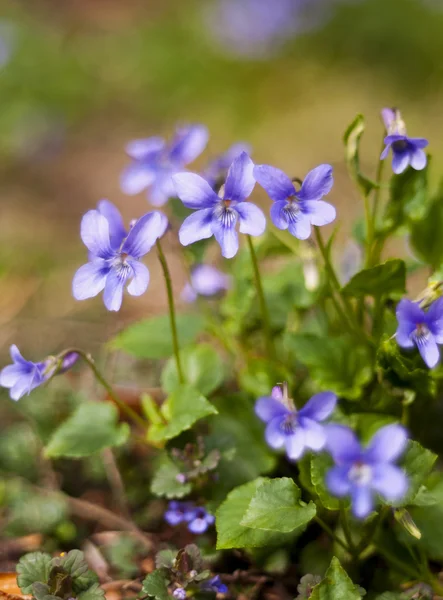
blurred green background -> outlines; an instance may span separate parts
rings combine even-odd
[[[322,3],[328,14],[325,24],[310,33],[301,33],[274,56],[260,61],[236,57],[217,44],[204,18],[212,0],[17,0],[0,4],[0,33],[10,41],[10,56],[0,70],[0,160],[1,194],[0,235],[0,346],[3,359],[11,343],[17,343],[27,358],[38,359],[67,345],[82,345],[93,351],[126,322],[165,310],[166,298],[155,253],[146,260],[151,269],[151,286],[142,298],[126,297],[119,315],[107,313],[100,298],[78,303],[71,298],[70,284],[76,268],[87,260],[79,235],[80,216],[103,197],[117,203],[127,221],[149,210],[145,196],[125,197],[119,189],[119,175],[128,161],[123,147],[132,138],[172,134],[177,122],[202,122],[211,130],[210,146],[195,168],[239,139],[251,143],[255,162],[273,164],[299,177],[321,161],[334,165],[336,184],[330,198],[339,207],[340,239],[346,241],[354,219],[362,212],[361,203],[347,175],[343,159],[342,132],[358,111],[366,115],[368,127],[363,144],[363,169],[373,173],[383,137],[378,113],[383,106],[400,106],[412,136],[428,137],[433,158],[433,177],[437,177],[443,152],[442,124],[443,58],[443,6],[423,0],[375,0]],[[170,233],[165,241],[178,295],[186,279],[176,238]],[[264,206],[269,202],[257,189],[256,200]]]

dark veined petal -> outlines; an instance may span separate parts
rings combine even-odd
[[[400,174],[405,171],[409,164],[410,163],[411,153],[409,150],[398,152],[393,147],[393,153],[392,164],[393,172],[396,174]]]
[[[327,164],[321,164],[310,171],[307,175],[303,182],[300,191],[295,195],[301,200],[318,200],[329,193],[333,185],[333,169],[331,165]]]
[[[164,139],[160,137],[151,137],[149,138],[139,139],[133,140],[127,144],[125,149],[127,154],[131,157],[137,160],[147,160],[164,149],[165,145]]]
[[[192,209],[200,209],[213,207],[220,200],[207,181],[197,174],[184,172],[175,174],[172,178],[177,195],[186,207]]]
[[[303,212],[308,215],[312,225],[321,226],[332,223],[336,217],[336,210],[334,206],[322,200],[309,200],[307,201],[303,201]]]
[[[200,240],[210,238],[213,234],[211,225],[213,216],[213,208],[206,208],[208,209],[198,210],[187,217],[182,224],[179,231],[179,239],[181,244],[185,246]]]
[[[303,454],[305,449],[306,443],[306,434],[305,430],[299,427],[294,433],[286,437],[285,443],[286,453],[288,457],[292,460],[298,460]]]
[[[410,162],[411,166],[416,170],[421,170],[425,168],[427,163],[427,157],[425,152],[421,149],[417,148],[412,152]]]
[[[153,183],[156,177],[156,169],[151,165],[141,162],[134,162],[125,168],[120,177],[120,187],[124,194],[131,195],[136,195],[145,189]]]
[[[109,311],[116,311],[120,310],[122,302],[124,286],[126,282],[127,278],[115,269],[111,269],[106,281],[103,298],[105,306]]]
[[[433,302],[426,314],[426,322],[437,343],[439,344],[443,343],[443,297]]]
[[[332,494],[338,497],[346,496],[350,492],[351,488],[351,483],[348,476],[349,466],[346,465],[342,466],[335,466],[330,469],[327,473],[325,479],[327,487]]]
[[[249,202],[240,202],[235,207],[239,216],[239,232],[254,236],[258,236],[263,234],[266,228],[266,219],[264,214],[261,209],[254,204]]]
[[[373,470],[372,487],[388,501],[398,501],[406,494],[408,487],[408,481],[406,475],[399,467],[389,464],[381,464],[374,467]]]
[[[229,169],[225,184],[224,195],[224,199],[240,202],[244,201],[251,193],[255,185],[255,179],[253,175],[254,164],[246,152],[242,152],[232,163]]]
[[[130,231],[122,247],[122,252],[129,255],[134,258],[140,258],[148,253],[157,240],[165,232],[165,216],[157,210],[144,215],[138,219]]]
[[[417,323],[426,323],[426,317],[424,311],[420,308],[418,304],[408,299],[404,298],[397,304],[396,311],[396,317],[400,325],[401,324],[408,324],[412,326],[411,333],[416,327]]]
[[[110,265],[105,261],[99,259],[81,266],[74,275],[72,286],[72,291],[73,297],[77,300],[83,300],[94,297],[104,289],[107,277],[110,271]]]
[[[109,232],[111,245],[114,250],[118,249],[127,234],[122,217],[119,210],[108,200],[105,199],[100,201],[97,206],[99,212],[107,219],[109,227]]]
[[[326,438],[326,447],[332,456],[335,462],[339,464],[343,463],[346,464],[359,459],[361,455],[361,446],[354,432],[346,426],[333,424],[325,424]]]
[[[139,296],[143,294],[147,289],[149,284],[150,276],[149,270],[143,263],[136,261],[131,261],[131,265],[133,272],[133,277],[127,288],[129,294],[135,296]]]
[[[428,368],[432,369],[438,364],[440,359],[439,350],[436,342],[434,337],[431,333],[423,336],[417,335],[415,337],[415,342],[420,353],[422,357]]]
[[[337,401],[336,395],[332,392],[327,391],[315,394],[299,411],[299,416],[304,417],[318,421],[322,421],[329,417],[334,411]]]
[[[282,416],[278,416],[271,420],[268,424],[265,431],[265,438],[268,445],[272,448],[277,449],[283,447],[286,437],[281,429]]]
[[[406,429],[398,424],[392,424],[380,428],[374,435],[365,453],[365,458],[372,463],[391,462],[399,458],[404,451],[406,447],[408,439]]]
[[[296,191],[293,183],[289,177],[281,170],[269,165],[256,165],[253,170],[253,174],[257,182],[263,187],[273,201],[281,202],[295,195]],[[278,227],[281,229],[284,227]]]
[[[81,238],[84,244],[93,255],[104,259],[108,259],[112,257],[114,253],[110,244],[109,225],[106,218],[96,210],[89,210],[83,217],[81,223]]]
[[[300,426],[304,433],[304,441],[305,445],[311,449],[316,451],[321,450],[325,446],[326,440],[326,433],[323,425],[319,424],[317,421],[304,417],[300,417]]]
[[[373,508],[373,495],[371,490],[369,486],[353,486],[351,491],[352,505],[352,512],[356,518],[363,519],[367,517],[371,512]]]
[[[238,235],[235,227],[236,221],[234,220],[226,223],[218,219],[214,219],[211,224],[213,234],[221,248],[222,257],[231,258],[235,256],[239,248]]]
[[[255,413],[262,421],[267,422],[271,421],[274,418],[279,416],[282,417],[290,412],[286,407],[285,407],[283,403],[270,397],[262,397],[257,400],[255,407]]]
[[[172,142],[169,154],[171,161],[181,165],[185,165],[194,161],[199,156],[206,146],[209,138],[209,134],[207,128],[200,124],[193,124],[178,129],[175,137]]]
[[[270,212],[271,219],[274,225],[279,229],[284,230],[288,228],[288,217],[286,211],[284,210],[287,205],[288,204],[286,200],[281,201],[276,201],[271,205]]]

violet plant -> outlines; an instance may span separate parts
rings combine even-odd
[[[111,373],[82,348],[68,348],[34,363],[23,358],[15,344],[10,350],[13,363],[1,369],[0,383],[27,415],[37,419],[35,439],[45,465],[57,471],[59,458],[84,465],[93,458],[115,456],[109,485],[121,507],[120,517],[107,508],[95,513],[102,528],[113,522],[136,537],[146,555],[156,553],[156,568],[145,577],[140,594],[144,598],[256,597],[269,591],[275,597],[322,598],[360,600],[366,591],[374,598],[412,598],[441,593],[443,478],[439,465],[442,382],[439,345],[443,344],[443,254],[439,225],[443,220],[441,187],[434,192],[428,182],[427,140],[408,136],[398,109],[383,109],[382,156],[374,159],[374,175],[361,172],[359,152],[366,123],[359,114],[344,134],[346,164],[362,200],[364,218],[354,229],[352,244],[359,255],[350,273],[338,273],[335,229],[343,218],[336,206],[332,165],[314,166],[302,180],[298,172],[286,174],[277,166],[254,163],[244,142],[232,146],[198,174],[183,169],[202,152],[208,139],[205,126],[181,128],[171,145],[156,137],[133,141],[126,149],[134,161],[122,174],[123,189],[131,194],[150,188],[152,205],[165,207],[135,218],[127,228],[116,206],[104,199],[82,217],[80,235],[90,257],[73,275],[73,296],[91,302],[103,290],[105,308],[114,313],[132,296],[156,293],[143,257],[154,250],[159,260],[168,298],[168,317],[151,317],[125,327],[109,342],[109,352],[160,362],[161,371],[151,389],[134,379],[130,388],[112,385]],[[25,556],[20,564],[19,586],[36,597],[82,598],[81,581],[73,577],[69,560],[61,570],[71,578],[65,591],[56,585],[50,556]],[[84,516],[84,502],[59,489],[43,490],[35,468],[29,476],[32,494],[53,498],[62,505],[61,521]],[[69,384],[83,362],[104,390],[72,399]],[[181,244],[188,274],[185,289],[171,274],[168,262],[171,243],[176,249]],[[384,245],[396,235],[407,235],[415,258],[387,258]],[[66,410],[42,417],[53,377],[68,372],[69,378],[58,377],[57,398],[67,397]],[[424,285],[416,290],[408,273],[426,269]],[[88,599],[104,595],[90,576]],[[50,538],[61,524],[56,520],[42,532]],[[6,499],[6,514],[14,516],[15,499]],[[392,150],[392,172],[387,172],[386,156]],[[31,410],[33,397],[39,402],[39,411]],[[122,467],[131,461],[130,477]],[[38,423],[46,418],[43,435]]]

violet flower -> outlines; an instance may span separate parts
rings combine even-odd
[[[78,269],[73,279],[72,290],[75,299],[82,300],[94,297],[104,290],[104,304],[109,311],[118,311],[121,307],[124,287],[129,282],[127,289],[129,294],[136,296],[143,294],[147,289],[150,277],[148,268],[140,262],[141,257],[148,253],[158,238],[164,234],[168,224],[166,217],[158,211],[147,213],[135,222],[126,236],[120,214],[109,202],[99,204],[100,210],[90,210],[83,216],[81,224],[81,237],[89,252],[89,262]]]
[[[220,575],[216,575],[209,580],[202,583],[202,590],[206,591],[210,591],[214,592],[218,594],[225,594],[229,592],[228,588],[221,580]]]
[[[134,160],[123,172],[121,178],[121,188],[124,193],[131,195],[137,194],[149,187],[148,198],[153,206],[163,206],[169,198],[175,196],[175,191],[171,176],[183,170],[186,165],[194,161],[204,149],[208,140],[208,131],[203,125],[189,125],[178,128],[172,142],[168,143],[161,137],[155,137],[134,140],[127,145],[126,152]]]
[[[266,165],[257,165],[254,169],[254,176],[257,182],[263,187],[274,202],[270,211],[272,221],[277,228],[283,230],[288,229],[290,233],[298,239],[305,240],[311,235],[311,225],[320,226],[333,222],[336,216],[336,210],[332,205],[320,199],[331,191],[333,183],[332,168],[329,164],[322,164],[310,171],[303,182],[298,192],[291,180],[282,170]]]
[[[249,155],[251,149],[249,145],[242,142],[234,144],[228,148],[228,150],[211,161],[207,166],[202,173],[202,177],[210,184],[213,189],[220,186],[226,178],[229,168],[233,161],[243,152],[245,152]]]
[[[196,211],[185,219],[179,231],[179,238],[182,245],[188,245],[202,239],[206,239],[214,235],[222,250],[222,255],[226,258],[232,258],[237,253],[239,245],[236,227],[239,223],[239,232],[259,237],[264,231],[266,226],[266,220],[264,214],[256,205],[246,201],[254,188],[255,182],[253,175],[253,163],[246,153],[242,152],[233,162],[230,166],[226,180],[217,196],[206,180],[196,174],[190,173],[177,173],[173,178],[177,194],[185,206]]]
[[[195,534],[201,534],[207,531],[207,529],[215,523],[215,517],[207,512],[205,508],[201,507],[197,507],[188,514],[187,523],[188,521],[188,530]]]
[[[417,347],[424,361],[429,368],[435,367],[440,359],[439,350],[437,344],[443,343],[443,298],[439,298],[430,307],[427,312],[423,311],[418,304],[407,299],[402,299],[397,306],[396,315],[398,322],[398,327],[395,336],[399,346],[406,349]]]
[[[355,517],[362,519],[368,516],[373,509],[374,503],[374,495],[378,493],[389,502],[400,501],[408,489],[408,482],[405,474],[402,469],[392,463],[403,453],[407,443],[407,434],[405,429],[397,424],[385,426],[378,430],[367,447],[363,449],[354,432],[346,426],[331,424],[326,427],[327,439],[326,447],[331,454],[336,464],[326,475],[326,484],[332,494],[339,497],[350,496],[352,504],[352,511]]]
[[[173,597],[174,598],[178,600],[185,600],[187,596],[187,593],[185,589],[181,587],[179,587],[174,590],[172,595]]]
[[[318,452],[325,446],[326,440],[325,427],[320,423],[331,415],[335,408],[337,400],[336,395],[331,392],[322,392],[315,395],[299,410],[295,408],[292,401],[286,397],[278,386],[272,389],[272,397],[263,397],[258,399],[255,407],[255,411],[258,417],[267,424],[265,438],[268,445],[275,449],[285,447],[288,458],[295,460],[301,458],[307,448]]]
[[[205,532],[209,526],[213,525],[215,521],[215,517],[207,512],[205,508],[196,506],[191,502],[170,501],[168,507],[168,508],[164,515],[164,517],[168,524],[175,526],[182,523],[186,523],[189,531],[196,534],[200,534]]]
[[[423,149],[428,146],[428,140],[424,138],[412,138],[406,135],[406,127],[399,111],[395,109],[384,108],[382,111],[382,117],[388,134],[383,141],[386,145],[379,159],[384,160],[388,155],[391,148],[392,150],[392,169],[395,174],[400,174],[405,171],[409,165],[416,170],[421,170],[425,168],[427,163],[427,159],[426,154]]]
[[[229,289],[231,284],[231,280],[229,276],[212,266],[205,264],[200,264],[193,267],[191,272],[190,281],[186,284],[181,293],[182,299],[190,303],[195,301],[199,295],[207,297],[213,296]]]

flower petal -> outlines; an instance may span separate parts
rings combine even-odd
[[[148,138],[140,139],[133,140],[127,144],[125,150],[128,155],[136,160],[140,160],[147,159],[151,154],[156,154],[162,150],[165,146],[165,142],[163,138],[159,137],[152,137]]]
[[[391,144],[388,144],[383,150],[380,156],[380,160],[385,160],[388,155],[391,148]],[[385,142],[386,144],[386,139]]]
[[[133,296],[139,296],[143,294],[147,289],[149,284],[150,276],[149,270],[143,263],[136,261],[131,261],[131,266],[133,270],[134,274],[133,278],[129,284],[127,288],[128,293]]]
[[[266,227],[266,219],[264,214],[261,209],[254,204],[249,202],[240,202],[235,207],[239,215],[239,219],[240,223],[239,228],[239,232],[255,236],[262,235]]]
[[[210,238],[213,234],[211,225],[213,214],[213,208],[207,208],[202,210],[198,210],[186,218],[182,224],[179,231],[179,239],[181,244],[185,246],[200,240]]]
[[[281,170],[268,165],[256,165],[253,170],[253,174],[257,182],[263,187],[273,201],[281,202],[292,196],[294,196],[296,192],[294,185],[290,178]],[[277,227],[281,228],[276,224]]]
[[[316,451],[321,450],[325,446],[326,440],[326,433],[324,427],[318,423],[314,420],[304,417],[300,417],[300,426],[303,430],[305,438],[304,442],[306,446]]]
[[[6,365],[0,372],[0,386],[10,388],[14,386],[20,378],[27,375],[29,371],[24,365],[20,364]]]
[[[300,459],[305,449],[306,441],[306,431],[301,428],[297,428],[295,432],[292,435],[286,436],[285,445],[287,455],[291,460],[295,460]]]
[[[229,276],[210,265],[204,264],[194,266],[191,275],[191,281],[193,290],[200,295],[207,296],[211,296],[228,289],[231,285],[231,280]]]
[[[382,464],[374,467],[373,470],[372,487],[388,501],[397,501],[404,497],[408,488],[408,481],[405,474],[399,467],[388,464]]]
[[[383,108],[381,111],[381,116],[384,124],[387,131],[389,131],[391,126],[393,123],[395,119],[395,111],[390,108]]]
[[[23,357],[18,348],[15,344],[14,344],[10,346],[10,355],[14,363],[18,362],[21,363],[25,365],[29,365],[31,361],[28,361]]]
[[[287,205],[287,200],[281,201],[276,201],[271,205],[270,212],[271,219],[274,225],[279,229],[284,230],[288,228],[288,216],[284,209]]]
[[[94,297],[104,289],[107,277],[110,271],[110,267],[106,261],[99,259],[84,265],[78,269],[74,276],[72,286],[72,291],[73,297],[77,300],[83,300]]]
[[[426,323],[426,317],[424,311],[420,308],[418,304],[408,299],[404,298],[397,304],[396,311],[396,317],[400,325],[401,324],[409,324],[413,326],[411,333],[416,327],[417,323]]]
[[[269,422],[266,428],[265,433],[265,438],[268,445],[272,448],[277,449],[282,447],[285,443],[286,436],[284,434],[281,429],[282,416],[277,416]]]
[[[289,413],[289,411],[283,404],[283,403],[270,397],[262,397],[257,400],[255,407],[255,413],[262,421],[266,422],[270,421],[278,416],[282,417],[283,416]]]
[[[122,277],[115,269],[111,269],[106,281],[103,298],[105,306],[109,311],[116,311],[120,310],[122,302],[124,286],[126,282],[126,277]]]
[[[331,415],[335,408],[337,401],[337,396],[332,392],[328,391],[318,393],[311,397],[311,399],[299,410],[299,416],[318,421],[323,421]]]
[[[169,199],[175,196],[175,188],[172,180],[172,176],[176,172],[172,170],[166,170],[163,172],[158,174],[152,185],[147,192],[147,197],[151,205],[155,207],[160,207],[167,203]]]
[[[172,178],[177,195],[186,207],[192,209],[200,209],[212,207],[220,200],[207,181],[197,174],[184,172],[175,174]]]
[[[122,252],[127,254],[134,258],[139,258],[148,253],[159,237],[164,233],[165,225],[165,216],[157,210],[144,215],[138,219],[130,231],[122,247]]]
[[[321,164],[309,172],[303,182],[300,191],[295,195],[301,200],[318,200],[330,192],[333,185],[333,169],[331,165],[327,164]]]
[[[110,242],[113,249],[118,249],[127,234],[122,217],[119,211],[112,203],[105,199],[99,202],[97,206],[98,211],[107,219],[109,227]]]
[[[180,295],[180,296],[183,301],[188,303],[192,303],[196,301],[198,297],[198,295],[193,288],[190,283],[186,283]]]
[[[433,302],[428,310],[426,314],[426,322],[436,341],[439,344],[443,343],[443,297]]]
[[[427,366],[431,369],[435,367],[438,363],[440,359],[439,350],[436,342],[432,334],[425,336],[415,336],[415,341],[418,349],[423,359]]]
[[[22,397],[30,392],[32,388],[33,374],[29,374],[24,377],[19,379],[11,389],[10,392],[10,399],[17,401]]]
[[[412,334],[415,329],[415,326],[409,322],[404,322],[399,324],[397,329],[395,335],[396,340],[399,346],[403,348],[410,348],[414,347],[414,342],[412,338]]]
[[[335,220],[336,216],[336,210],[334,206],[324,201],[318,200],[311,201],[303,201],[303,212],[309,215],[309,217],[311,224],[317,226],[321,226],[326,225],[331,223]]]
[[[416,170],[421,170],[425,168],[427,163],[427,157],[425,152],[421,149],[417,148],[412,154],[410,163],[412,167]]]
[[[209,134],[207,128],[200,124],[192,124],[178,129],[175,137],[171,145],[169,154],[171,161],[172,161],[181,165],[185,165],[194,161],[199,156],[206,146],[209,138]]]
[[[289,222],[288,229],[291,234],[298,239],[303,240],[308,239],[311,234],[311,224],[308,216],[301,213],[299,213],[296,221]]]
[[[360,458],[361,454],[361,446],[354,432],[346,426],[334,424],[329,424],[325,426],[326,438],[326,447],[331,454],[336,463],[348,463]]]
[[[201,534],[205,532],[208,528],[209,527],[209,523],[205,519],[201,518],[197,518],[193,520],[188,524],[188,530],[193,533],[196,534]]]
[[[353,486],[351,491],[352,505],[352,512],[356,518],[363,519],[367,517],[371,513],[373,506],[373,499],[371,489],[367,486]]]
[[[255,180],[253,174],[254,164],[246,152],[242,152],[232,163],[229,169],[225,184],[224,194],[224,198],[230,200],[240,202],[244,201],[251,193],[255,185]]]
[[[398,152],[393,149],[393,153],[392,166],[394,174],[400,174],[405,171],[408,166],[410,162],[411,155],[409,150]]]
[[[348,477],[349,467],[347,466],[334,466],[327,472],[325,480],[326,485],[329,490],[333,495],[338,497],[342,497],[350,493],[351,485],[350,481]]]
[[[235,226],[235,221],[226,225],[219,220],[213,220],[211,224],[213,234],[221,248],[222,257],[231,258],[236,255],[239,247],[238,236]]]
[[[422,149],[428,146],[429,145],[429,141],[427,139],[423,138],[408,138],[409,143],[413,145],[416,148]]]
[[[388,462],[396,460],[404,451],[406,447],[408,439],[406,429],[398,424],[392,424],[380,428],[374,435],[365,453],[365,458],[373,463]]]
[[[113,252],[110,243],[109,225],[106,218],[96,210],[89,210],[83,217],[81,223],[81,239],[90,252],[95,256],[105,259],[107,259],[113,256]]]
[[[124,194],[131,195],[136,195],[148,187],[154,182],[156,175],[156,171],[154,167],[148,164],[141,162],[134,162],[125,168],[120,177],[120,187]]]

